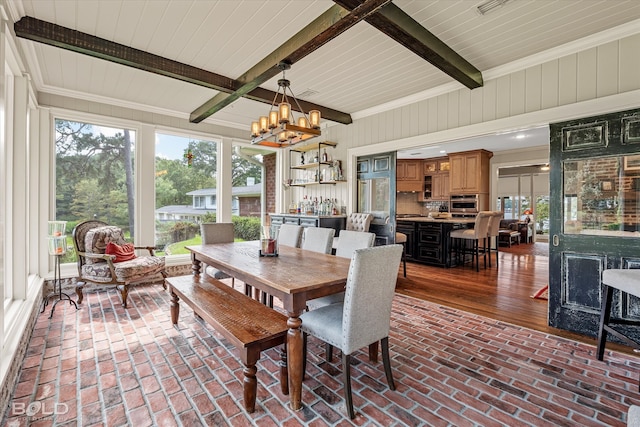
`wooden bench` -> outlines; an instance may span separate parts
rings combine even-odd
[[[286,316],[268,307],[221,282],[207,275],[187,275],[165,279],[172,295],[171,310],[171,321],[176,326],[179,316],[179,300],[181,299],[197,314],[234,345],[240,352],[240,358],[245,366],[243,388],[245,409],[250,413],[254,412],[257,391],[256,364],[260,357],[261,351],[286,343],[288,329]],[[283,351],[280,372],[281,387],[283,394],[288,394],[288,378],[286,362],[286,351]]]

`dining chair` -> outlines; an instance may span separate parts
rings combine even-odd
[[[368,232],[371,224],[375,216],[371,213],[364,213],[354,212],[349,215],[346,220],[345,230],[351,231]],[[333,242],[332,248],[336,249],[339,243],[340,236],[336,236],[338,237],[334,237]],[[341,230],[340,234],[343,232]]]
[[[352,355],[359,349],[380,341],[385,375],[390,389],[395,390],[390,361],[388,341],[392,303],[395,290],[402,251],[402,245],[393,244],[355,250],[351,260],[347,282],[344,301],[304,313],[300,317],[303,334],[312,335],[328,344],[328,350],[335,346],[342,351],[342,361],[345,399],[348,413],[352,420],[355,416],[352,399],[350,367]],[[306,341],[305,339],[304,357],[306,358]]]
[[[482,239],[483,245],[484,265],[486,269],[486,244],[488,233],[489,221],[492,215],[492,211],[482,211],[477,214],[473,229],[459,229],[451,231],[450,238],[455,241],[454,250],[458,259],[462,256],[462,262],[463,266],[465,254],[469,251],[466,243],[471,242],[472,246],[471,250],[472,258],[472,264],[475,257],[476,271],[479,271],[479,262],[480,242]]]
[[[333,238],[335,234],[335,229],[331,228],[315,227],[306,227],[303,236],[303,240],[301,246],[302,249],[323,253],[331,255]]]
[[[503,213],[500,211],[493,211],[489,222],[488,229],[488,243],[489,267],[491,267],[491,255],[494,251],[496,255],[496,268],[500,267],[499,266],[499,238],[500,222],[503,217]],[[493,244],[495,244],[495,249],[493,249]]]
[[[208,244],[229,243],[233,242],[235,238],[234,231],[234,223],[200,223],[202,242],[203,245]],[[208,275],[216,279],[224,279],[231,278],[231,284],[233,288],[235,284],[235,279],[229,275],[211,266],[205,265],[204,272]]]
[[[300,248],[302,235],[303,231],[303,227],[299,225],[289,224],[284,224],[280,226],[278,234],[278,245],[281,245],[293,247]]]
[[[351,258],[354,252],[359,249],[368,248],[373,247],[375,240],[375,233],[353,231],[347,230],[343,230],[341,233],[339,244],[335,255],[346,258]],[[340,293],[328,295],[323,297],[312,299],[307,301],[307,309],[312,310],[328,305],[342,302],[344,298],[344,292],[340,292]]]

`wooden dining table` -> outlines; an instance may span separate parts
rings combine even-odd
[[[280,300],[288,318],[287,352],[288,384],[291,408],[295,410],[301,409],[302,384],[303,376],[303,343],[300,316],[305,309],[308,300],[344,291],[350,263],[349,259],[281,245],[278,257],[260,257],[259,252],[259,241],[240,242],[186,246],[191,253],[193,275],[201,275],[202,263],[212,266]]]

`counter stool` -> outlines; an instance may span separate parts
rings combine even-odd
[[[630,295],[640,297],[640,269],[608,269],[603,271],[602,280],[604,286],[597,345],[597,360],[603,360],[606,341],[608,333],[610,333],[617,338],[636,350],[640,349],[640,342],[635,341],[618,330],[615,329],[615,325],[631,325],[640,326],[640,322],[626,319],[617,319],[611,320],[611,310],[613,293],[613,289],[617,289]]]
[[[407,235],[402,233],[396,232],[395,235],[395,243],[400,244],[402,244],[403,248],[402,254],[403,270],[403,274],[405,278],[407,277],[406,272],[406,249]]]
[[[472,251],[472,266],[475,257],[476,271],[479,271],[479,263],[480,239],[483,243],[484,266],[486,269],[486,250],[487,246],[489,222],[493,212],[491,211],[482,211],[477,214],[473,229],[459,229],[451,231],[450,237],[455,244],[455,248],[456,256],[459,260],[461,254],[463,260],[462,264],[464,265],[464,259],[467,252],[467,241],[471,241],[473,246]]]

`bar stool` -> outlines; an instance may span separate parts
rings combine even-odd
[[[631,320],[621,319],[611,320],[611,311],[613,292],[613,288],[623,292],[640,298],[640,269],[608,269],[603,271],[602,280],[604,286],[599,328],[597,350],[597,360],[603,360],[604,353],[608,332],[628,345],[635,349],[640,349],[640,342],[637,342],[615,328],[616,325],[631,325],[640,326],[640,322]]]
[[[500,211],[493,211],[489,222],[488,231],[488,237],[489,243],[488,247],[489,257],[489,267],[491,267],[491,253],[495,251],[492,248],[493,243],[495,243],[496,263],[496,268],[500,267],[499,266],[499,226],[504,214]]]
[[[402,254],[403,270],[403,274],[405,278],[407,277],[406,272],[406,249],[407,235],[403,233],[396,232],[395,235],[395,243],[400,244],[402,244],[403,248]]]
[[[484,265],[486,269],[486,244],[488,232],[489,222],[492,215],[492,211],[482,211],[477,214],[473,229],[460,229],[451,231],[450,236],[451,239],[457,239],[455,247],[456,254],[458,257],[462,253],[463,263],[464,265],[464,257],[467,252],[467,241],[473,241],[472,256],[472,263],[475,256],[476,271],[479,271],[479,254],[480,240],[484,241],[483,242]]]

